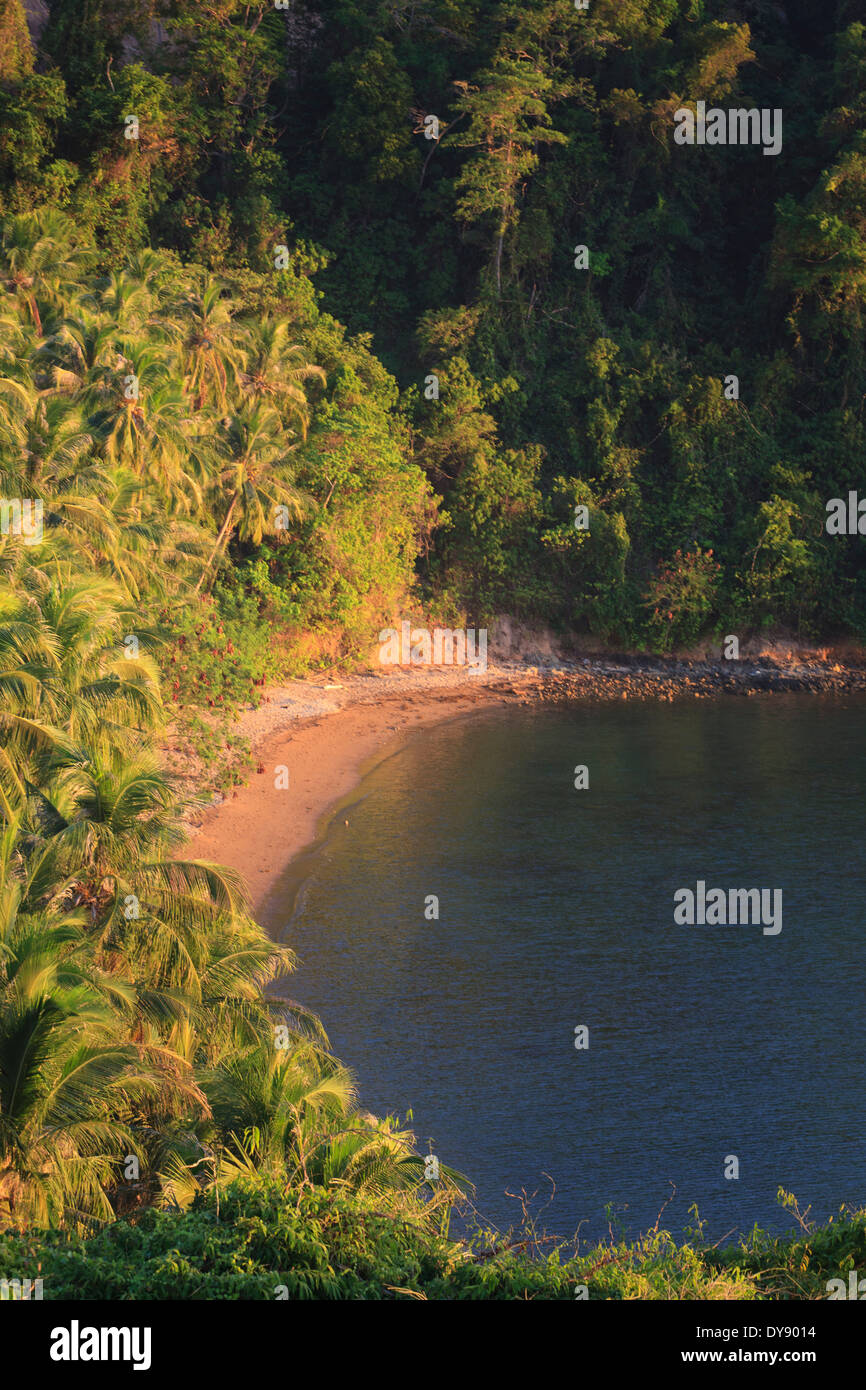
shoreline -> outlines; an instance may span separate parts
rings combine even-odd
[[[376,763],[398,751],[409,733],[478,711],[498,708],[631,699],[671,702],[677,699],[711,699],[721,695],[760,696],[773,692],[843,694],[866,691],[866,667],[811,660],[782,664],[772,661],[709,662],[627,656],[559,663],[547,670],[520,665],[491,667],[482,675],[468,676],[460,669],[398,668],[388,675],[377,672],[343,677],[340,682],[296,681],[266,691],[261,705],[242,714],[235,729],[252,740],[257,767],[245,784],[214,801],[191,826],[184,856],[225,864],[243,874],[254,914],[270,929],[284,900],[281,889],[295,862],[317,847],[331,818]]]
[[[258,767],[244,784],[205,810],[201,824],[193,828],[183,854],[232,866],[244,875],[255,917],[270,929],[283,894],[278,891],[291,866],[316,848],[329,821],[371,768],[403,746],[407,734],[482,709],[503,707],[513,700],[473,681],[447,682],[445,689],[384,692],[372,700],[354,700],[310,714],[288,712],[286,725],[266,733],[255,749]],[[279,767],[287,769],[289,786],[276,786]],[[297,701],[302,712],[308,701]]]

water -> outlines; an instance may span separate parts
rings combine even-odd
[[[290,992],[322,1015],[334,1049],[355,1071],[365,1107],[404,1116],[410,1106],[421,1145],[473,1178],[480,1214],[503,1228],[520,1218],[519,1192],[536,1193],[535,1210],[557,1189],[540,1222],[549,1231],[595,1239],[607,1232],[606,1205],[630,1236],[650,1227],[676,1184],[662,1223],[681,1234],[695,1201],[713,1239],[759,1225],[781,1232],[792,1224],[775,1199],[781,1184],[823,1221],[843,1203],[866,1203],[864,933],[866,742],[862,698],[777,696],[665,705],[627,703],[553,710],[491,712],[421,732],[369,775],[310,863],[284,936],[302,958]],[[785,918],[779,936],[764,935],[761,926],[674,926],[673,892],[700,879],[709,886],[782,888]],[[590,789],[574,790],[575,765],[589,765]],[[574,1028],[589,1025],[589,1050],[575,1050]],[[439,921],[425,920],[425,899],[439,896]],[[728,1155],[739,1159],[739,1179],[724,1179]]]

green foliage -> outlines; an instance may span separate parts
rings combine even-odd
[[[273,660],[268,651],[266,625],[260,620],[255,599],[238,590],[230,591],[220,586],[214,599],[206,595],[195,608],[163,609],[160,614],[165,640],[161,664],[167,699],[181,709],[189,705],[225,706],[227,710],[256,699],[257,689],[273,671]]]
[[[546,0],[518,6],[502,0],[395,9],[345,0],[328,23],[304,0],[285,13],[235,0],[174,4],[166,14],[148,1],[130,13],[99,0],[53,4],[34,71],[17,2],[0,14],[0,50],[9,58],[0,96],[0,195],[8,211],[67,206],[92,236],[102,271],[150,241],[233,279],[244,309],[274,316],[333,382],[319,412],[271,395],[277,378],[263,342],[250,358],[260,404],[274,404],[297,441],[310,427],[310,448],[293,460],[297,486],[327,514],[299,513],[286,549],[268,540],[267,581],[256,556],[247,575],[268,611],[319,630],[329,612],[346,624],[340,652],[356,652],[400,587],[420,578],[424,601],[512,611],[630,642],[661,640],[646,587],[680,553],[711,550],[721,568],[706,622],[782,623],[808,634],[863,629],[862,538],[835,544],[819,527],[821,503],[853,486],[866,441],[858,404],[866,390],[863,330],[866,28],[828,9],[781,28],[765,5],[734,21],[724,4],[596,0],[586,13]],[[673,111],[696,101],[784,109],[784,159],[768,159],[751,147],[684,150],[673,143]],[[562,478],[593,502],[594,528],[578,546],[564,535]],[[384,547],[360,493],[391,512],[395,532]],[[409,434],[394,426],[395,394],[366,348],[374,348],[398,384]],[[214,568],[244,539],[237,502]],[[226,343],[235,351],[238,313],[216,291]],[[189,357],[183,371],[207,384],[210,363]],[[348,339],[319,308],[321,298],[358,335]],[[724,399],[720,383],[733,372],[741,379],[740,400]],[[172,399],[161,400],[153,429],[172,428]],[[386,476],[381,490],[364,471],[372,449]],[[405,461],[422,470],[440,502],[438,529],[430,494]],[[440,376],[438,401],[422,395],[428,373]],[[276,247],[286,246],[291,269],[273,272]],[[139,118],[139,140],[123,138],[128,113]],[[589,270],[575,269],[575,247],[589,248]],[[354,398],[348,428],[339,392]]]
[[[671,563],[661,568],[650,584],[646,604],[652,611],[650,620],[661,650],[668,650],[676,643],[689,644],[706,626],[715,606],[717,578],[721,567],[712,559],[712,550],[704,552],[697,550],[687,553],[677,550]]]
[[[68,103],[65,84],[59,73],[28,74],[18,85],[0,91],[0,176],[11,193],[10,202],[14,210],[24,210],[33,199],[63,206],[67,200],[68,190],[74,180],[75,172],[71,165],[61,160],[50,161],[58,125],[68,114]]]
[[[119,1221],[87,1241],[53,1232],[14,1239],[0,1235],[0,1277],[42,1278],[45,1300],[395,1300],[472,1301],[511,1300],[574,1301],[585,1289],[588,1300],[825,1300],[828,1281],[862,1269],[866,1251],[866,1213],[844,1211],[824,1227],[810,1227],[802,1237],[772,1237],[756,1229],[742,1243],[720,1249],[705,1242],[699,1224],[691,1244],[677,1243],[667,1231],[655,1230],[632,1244],[614,1242],[575,1253],[564,1244],[545,1249],[530,1225],[508,1237],[462,1243],[445,1238],[422,1205],[383,1210],[378,1198],[360,1193],[286,1187],[274,1180],[243,1178],[201,1195],[186,1214],[150,1210],[131,1222]]]
[[[32,72],[33,64],[33,52],[29,37],[25,13],[20,0],[0,0],[0,81],[6,83],[19,80]]]
[[[542,459],[538,448],[520,451],[479,451],[465,467],[450,492],[444,517],[447,531],[443,539],[443,561],[448,580],[479,614],[508,609],[523,614],[541,612],[556,599],[538,572],[539,538],[544,519],[543,501],[537,482]]]
[[[552,0],[423,0],[409,7],[341,0],[327,20],[306,0],[284,12],[239,0],[119,6],[106,0],[55,0],[35,52],[19,0],[0,4],[0,492],[40,511],[37,530],[0,535],[0,1228],[20,1233],[61,1295],[271,1297],[278,1281],[295,1297],[570,1298],[580,1281],[597,1297],[787,1297],[862,1258],[862,1213],[791,1244],[756,1235],[735,1252],[677,1245],[664,1231],[575,1259],[460,1246],[443,1235],[466,1181],[448,1171],[434,1193],[408,1130],[358,1111],[351,1076],[330,1054],[320,1022],[265,992],[294,962],[252,920],[231,872],[180,858],[185,792],[151,751],[171,720],[176,747],[211,762],[208,787],[238,780],[246,751],[229,724],[265,681],[366,653],[381,626],[414,603],[483,620],[499,610],[667,650],[731,623],[866,635],[863,537],[827,537],[824,503],[862,485],[866,258],[866,28],[828,5],[780,26],[777,6],[748,4],[748,24],[719,0],[594,0],[586,13]],[[784,109],[784,160],[747,147],[684,150],[673,143],[673,111],[700,100]],[[141,1164],[134,1184],[121,1171],[130,1155]],[[105,1227],[86,1247],[73,1235]]]
[[[449,1173],[430,1202],[412,1135],[356,1110],[351,1077],[330,1054],[319,1020],[264,993],[294,962],[248,917],[241,884],[227,869],[182,859],[184,793],[150,749],[173,719],[174,750],[188,763],[190,750],[209,763],[191,801],[240,777],[245,749],[228,728],[231,716],[290,663],[292,633],[325,621],[319,590],[305,586],[310,569],[333,572],[328,630],[360,642],[359,612],[389,608],[409,583],[428,487],[407,459],[394,386],[363,343],[345,344],[340,326],[319,315],[298,263],[278,288],[251,271],[231,284],[169,254],[143,250],[102,275],[98,249],[71,219],[45,210],[18,214],[0,223],[1,468],[5,495],[38,509],[38,524],[4,520],[0,551],[0,1228],[93,1228],[139,1206],[187,1207],[207,1183],[259,1171],[409,1202],[444,1205],[456,1188]],[[272,558],[295,601],[287,607],[266,571]],[[307,358],[317,341],[332,374]],[[133,1159],[140,1166],[134,1182],[123,1171]]]

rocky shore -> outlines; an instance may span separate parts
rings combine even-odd
[[[763,656],[735,662],[625,655],[496,664],[472,677],[463,668],[397,667],[295,681],[265,691],[261,704],[242,712],[235,727],[255,748],[256,769],[244,786],[213,797],[212,804],[189,821],[192,838],[184,853],[238,868],[248,884],[251,899],[266,925],[280,919],[280,879],[289,862],[317,839],[331,814],[351,794],[366,770],[399,747],[402,740],[428,725],[489,709],[614,700],[674,701],[735,695],[761,697],[777,692],[841,695],[866,691],[866,662],[825,660],[809,655],[789,660]]]
[[[522,703],[546,703],[579,700],[637,699],[671,701],[682,698],[707,698],[721,694],[752,695],[769,692],[841,693],[866,690],[866,665],[807,658],[785,663],[770,657],[732,661],[709,661],[626,655],[601,660],[586,658],[571,665],[560,665],[551,669],[533,668],[512,678],[489,680],[489,687],[517,699]]]

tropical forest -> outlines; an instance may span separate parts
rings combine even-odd
[[[866,452],[866,19],[861,0],[146,0],[0,0],[0,1275],[4,1291],[38,1279],[47,1300],[793,1300],[826,1298],[827,1281],[866,1266],[866,1205],[814,1224],[778,1173],[780,1203],[798,1229],[670,1233],[664,1222],[585,1241],[547,1236],[525,1204],[513,1223],[490,1222],[474,1204],[478,1174],[447,1153],[432,1169],[406,1093],[389,1114],[369,1107],[350,1056],[336,1057],[327,1018],[295,992],[297,949],[262,921],[241,869],[189,848],[204,807],[244,794],[263,758],[237,721],[290,682],[334,689],[404,617],[476,632],[502,620],[585,650],[664,664],[726,640],[859,652],[866,639]],[[700,108],[777,113],[783,144],[679,144],[674,113]],[[826,522],[834,498],[853,521],[835,532]],[[472,1052],[452,1059],[472,1089]]]

